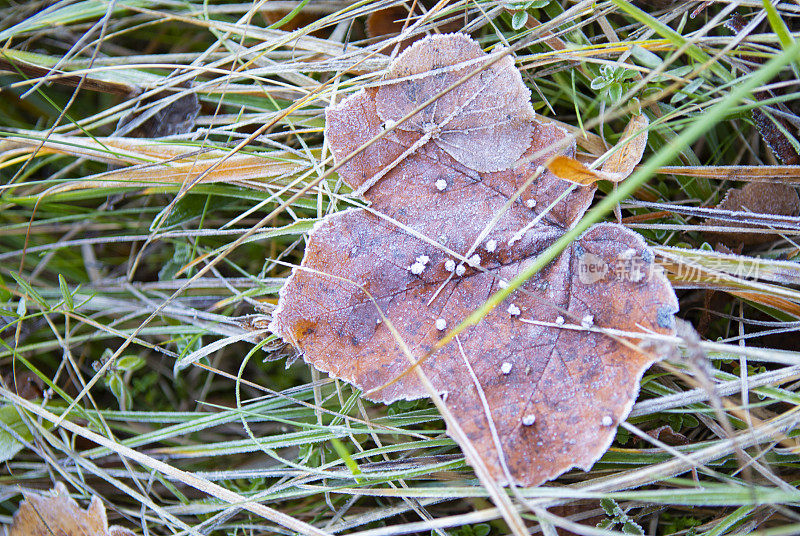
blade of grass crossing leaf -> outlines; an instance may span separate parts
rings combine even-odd
[[[734,106],[749,96],[751,92],[772,78],[786,65],[800,54],[800,42],[795,42],[781,54],[775,57],[736,86],[726,98],[708,109],[702,121],[694,121],[670,143],[655,154],[625,181],[621,183],[616,191],[607,196],[584,216],[578,223],[538,257],[535,262],[512,281],[508,287],[497,292],[436,344],[433,351],[443,347],[469,326],[474,325],[509,296],[525,282],[556,258],[559,254],[592,225],[599,221],[621,201],[633,193],[642,185],[661,167],[673,160],[683,147],[691,144],[725,117]]]
[[[67,284],[62,274],[58,274],[58,278],[60,290],[65,304],[69,310],[74,310],[74,303],[70,292]]]

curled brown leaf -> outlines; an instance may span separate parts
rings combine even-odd
[[[556,155],[548,162],[547,166],[550,171],[560,178],[583,185],[592,184],[600,180],[619,182],[630,176],[641,160],[647,145],[649,120],[644,114],[633,116],[626,127],[619,144],[614,148],[612,154],[603,164],[600,170],[591,169],[576,159],[563,155]]]

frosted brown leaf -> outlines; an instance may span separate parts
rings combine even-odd
[[[116,526],[108,527],[105,508],[101,500],[95,496],[86,510],[82,509],[69,495],[64,483],[58,482],[49,494],[26,494],[13,518],[11,526],[5,528],[4,535],[13,536],[136,536],[130,530]]]
[[[672,333],[677,300],[666,278],[653,266],[653,255],[639,235],[615,224],[596,225],[480,322],[434,353],[437,341],[529,265],[581,217],[593,199],[593,186],[579,187],[557,178],[542,167],[558,146],[571,157],[575,144],[560,127],[535,122],[524,84],[509,59],[500,61],[444,98],[356,154],[358,148],[382,133],[388,121],[395,121],[491,58],[466,36],[455,34],[424,39],[399,56],[381,85],[360,91],[327,111],[326,137],[338,163],[340,175],[370,202],[370,209],[350,209],[325,217],[312,229],[303,262],[285,284],[269,328],[297,348],[308,363],[367,392],[371,399],[384,402],[429,396],[402,350],[404,344],[417,360],[428,356],[420,366],[498,482],[537,485],[575,466],[587,469],[604,453],[634,402],[642,374],[658,356],[637,348],[642,332]],[[448,143],[452,139],[477,154],[501,152],[487,171]],[[504,119],[485,107],[472,113],[476,97],[478,91],[482,103],[502,103],[514,116]],[[428,136],[450,118],[461,117],[454,138]],[[623,342],[602,332],[605,327],[630,332]],[[396,327],[399,341],[386,324]]]

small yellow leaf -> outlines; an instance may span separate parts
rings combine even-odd
[[[637,115],[632,118],[625,130],[619,144],[613,149],[613,153],[604,163],[600,171],[591,169],[576,159],[564,156],[556,156],[548,162],[547,167],[551,172],[560,178],[583,185],[589,185],[601,180],[620,182],[629,176],[641,160],[643,154],[647,144],[647,128],[649,121],[645,115]]]
[[[604,163],[601,169],[604,173],[620,175],[622,180],[630,175],[641,160],[647,144],[649,120],[645,115],[641,114],[631,118],[623,133],[622,138],[612,154]]]

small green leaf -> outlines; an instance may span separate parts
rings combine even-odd
[[[596,527],[600,529],[611,529],[614,525],[615,523],[613,519],[605,519],[597,523]]]
[[[125,355],[118,358],[115,364],[116,368],[122,371],[134,371],[140,368],[145,364],[143,359],[136,355]]]
[[[524,27],[528,19],[528,14],[524,11],[517,11],[512,17],[512,28],[515,30],[519,30]]]
[[[73,300],[72,295],[69,290],[67,283],[62,274],[59,273],[58,276],[59,285],[63,300],[68,310],[71,311],[74,309],[74,304]]]
[[[635,535],[644,535],[644,531],[642,527],[633,521],[628,519],[622,526],[622,532],[626,534]]]
[[[608,86],[608,92],[611,103],[617,103],[621,100],[623,90],[622,85],[618,82],[614,82]]]
[[[0,428],[0,462],[4,462],[11,459],[20,451],[24,448],[24,445],[17,440],[14,436],[15,434],[25,441],[32,441],[33,435],[23,421],[18,411],[14,406],[7,405],[0,407],[0,420],[3,424],[5,428]]]
[[[175,246],[174,255],[166,262],[159,272],[158,277],[160,281],[168,281],[174,279],[176,275],[185,265],[189,263],[192,257],[192,249],[190,245],[186,243],[180,243]]]
[[[10,290],[2,277],[0,273],[0,302],[10,301],[13,296]]]
[[[26,281],[20,277],[17,273],[12,271],[10,273],[11,275],[26,294],[36,301],[43,309],[47,310],[51,309],[49,305],[39,293]]]
[[[663,61],[659,56],[652,52],[637,45],[634,45],[631,49],[631,54],[640,64],[651,69],[655,69],[662,65]]]
[[[591,89],[595,91],[599,91],[606,87],[610,83],[606,78],[602,76],[598,76],[591,81],[590,84]]]
[[[613,517],[615,511],[618,507],[618,504],[613,499],[605,498],[600,500],[600,504],[606,515]]]

